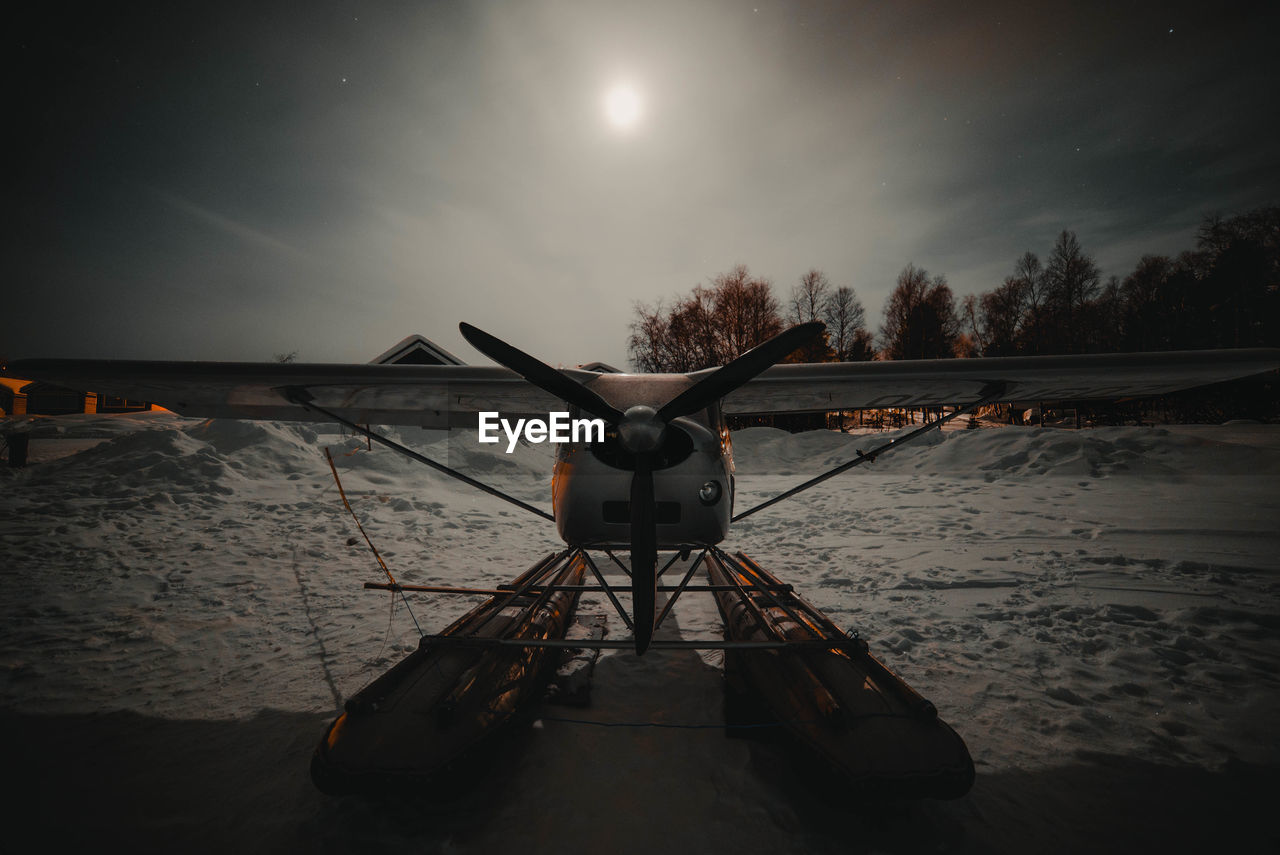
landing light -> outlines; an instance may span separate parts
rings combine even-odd
[[[718,481],[711,480],[702,485],[698,492],[698,497],[702,504],[710,506],[715,504],[720,498],[722,494],[722,488]]]

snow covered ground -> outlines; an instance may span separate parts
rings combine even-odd
[[[115,839],[162,851],[495,851],[498,846],[561,852],[1235,851],[1280,843],[1270,812],[1280,791],[1280,426],[1248,425],[1097,429],[1003,428],[945,430],[737,524],[725,547],[744,550],[845,626],[855,629],[965,737],[979,770],[973,792],[957,802],[853,804],[785,744],[724,738],[717,654],[604,655],[589,710],[552,707],[480,780],[444,805],[412,797],[330,799],[312,788],[306,770],[313,745],[342,701],[414,647],[418,633],[403,607],[361,586],[381,573],[342,505],[320,448],[332,448],[348,497],[400,581],[488,585],[506,582],[559,544],[552,525],[389,452],[315,426],[195,420],[154,413],[36,419],[28,469],[0,471],[0,708],[7,765],[24,794],[15,805],[18,829],[47,849],[77,849]],[[740,510],[890,437],[755,428],[735,433]],[[522,447],[513,456],[478,447],[469,431],[446,437],[405,429],[402,439],[536,505],[549,506],[548,447]],[[694,636],[719,632],[714,604],[689,597],[664,632]],[[411,602],[423,628],[438,629],[475,603],[474,598],[419,597]]]

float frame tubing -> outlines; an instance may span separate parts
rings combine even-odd
[[[759,606],[751,595],[761,593],[768,604],[779,607],[799,623],[814,629],[818,637],[802,640],[752,641],[729,641],[721,639],[657,640],[650,645],[651,650],[685,650],[838,649],[865,652],[865,644],[855,635],[847,635],[828,619],[817,626],[799,615],[788,599],[800,605],[798,611],[810,612],[803,601],[797,601],[789,584],[767,581],[748,564],[712,545],[701,549],[678,585],[659,586],[659,591],[673,594],[655,621],[655,631],[672,610],[679,597],[687,591],[706,592],[735,591],[746,601],[754,616],[759,619]],[[520,585],[505,585],[495,589],[368,583],[363,586],[368,589],[427,593],[505,595],[499,607],[490,613],[490,618],[522,596],[535,598],[530,609],[558,591],[605,594],[630,631],[634,632],[628,613],[616,596],[616,592],[632,592],[632,585],[610,585],[585,549],[572,547],[542,559],[532,574]],[[468,647],[537,647],[602,650],[634,649],[634,638],[613,640],[595,639],[527,639],[465,635],[422,635],[421,643]],[[599,585],[561,585],[542,581],[578,558],[596,575]],[[735,572],[733,584],[689,584],[699,569],[706,571],[705,562],[712,559]],[[681,550],[667,564],[668,569],[680,555]],[[487,623],[488,617],[475,628]]]
[[[392,583],[365,582],[363,588],[371,590],[380,590],[398,592],[461,594],[496,596],[512,593],[517,587],[510,585],[503,585],[493,588],[456,587]],[[545,589],[561,592],[602,593],[602,588],[597,585],[534,585],[527,593],[540,593]],[[738,590],[738,586],[731,585],[689,584],[682,589],[691,592],[721,592]],[[794,586],[783,583],[761,585],[757,588],[786,593],[794,592]],[[671,593],[681,590],[681,586],[665,585],[655,589],[661,593]],[[624,586],[610,586],[613,591],[621,593],[631,593],[633,586]]]

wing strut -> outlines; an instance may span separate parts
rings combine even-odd
[[[547,520],[554,522],[554,517],[546,512],[425,456],[405,446],[342,417],[312,402],[311,397],[303,388],[289,387],[281,390],[284,395],[289,401],[326,417],[355,431],[368,438],[484,492],[506,501]]]
[[[901,437],[896,438],[869,452],[857,451],[857,457],[746,510],[732,517],[730,522],[736,522],[754,513],[799,493],[849,469],[866,462],[872,462],[875,458],[920,436],[932,429],[937,428],[959,416],[1000,399],[1006,386],[1003,381],[988,383],[981,391],[979,400],[959,408],[951,414],[944,415]]]

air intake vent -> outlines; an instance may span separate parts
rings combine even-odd
[[[630,524],[630,503],[626,501],[603,501],[602,506],[602,515],[604,523],[615,524]],[[681,520],[681,507],[679,502],[661,501],[656,503],[655,516],[657,525],[671,525],[678,524]]]

